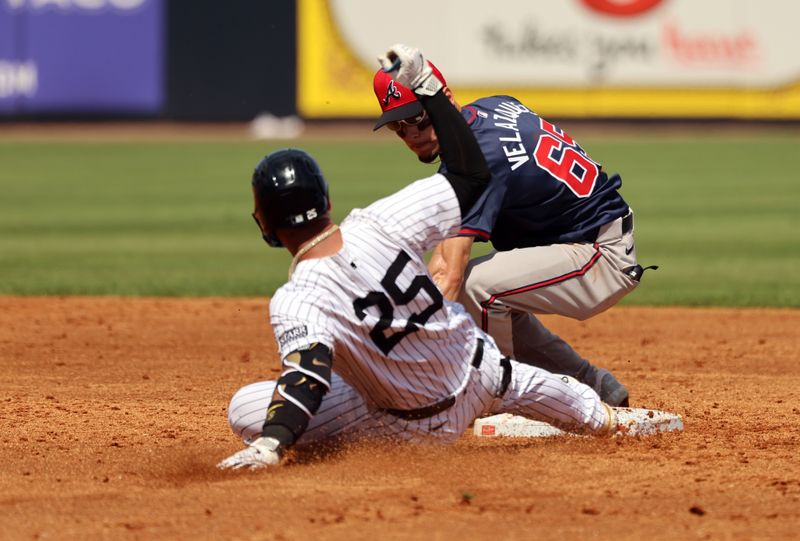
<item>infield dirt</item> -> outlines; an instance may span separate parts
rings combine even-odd
[[[681,413],[686,432],[641,439],[479,439],[467,434],[451,447],[404,446],[370,443],[296,456],[290,465],[269,471],[223,472],[215,469],[216,462],[242,447],[225,422],[228,399],[241,385],[278,375],[278,361],[263,299],[0,298],[0,525],[0,539],[581,539],[796,539],[800,530],[800,311],[618,307],[586,322],[544,317],[545,323],[591,359],[612,369],[631,389],[633,405]]]

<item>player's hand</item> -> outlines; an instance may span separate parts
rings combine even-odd
[[[443,88],[443,83],[434,75],[430,66],[419,49],[402,44],[395,44],[384,55],[379,57],[378,60],[384,72],[388,73],[399,83],[413,90],[416,94],[432,96]]]
[[[252,443],[246,448],[221,461],[216,465],[220,469],[238,469],[243,468],[256,469],[269,466],[276,466],[280,464],[282,450],[280,444],[276,439],[268,437],[260,437]]]
[[[606,410],[608,417],[600,434],[616,435],[620,428],[618,418],[616,412],[614,408],[603,402],[602,404]]]

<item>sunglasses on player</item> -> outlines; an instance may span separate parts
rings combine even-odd
[[[410,126],[414,126],[418,130],[422,130],[428,127],[432,122],[424,109],[421,113],[413,117],[396,121],[387,122],[386,127],[393,132],[398,132]]]

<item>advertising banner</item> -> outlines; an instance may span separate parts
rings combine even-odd
[[[164,101],[164,55],[163,0],[0,0],[0,114],[158,113]]]
[[[13,16],[4,11],[0,7],[0,115],[13,110],[19,96],[30,94],[32,87],[35,87],[35,77],[32,81],[30,70],[25,67],[23,63],[19,62],[15,53],[16,33],[16,27]]]
[[[375,55],[396,41],[418,46],[441,69],[462,103],[484,95],[511,94],[537,108],[540,114],[569,117],[614,117],[751,118],[800,119],[800,34],[793,28],[800,15],[800,3],[779,0],[614,0],[506,0],[492,4],[479,0],[443,1],[405,0],[399,9],[368,0],[299,0],[298,108],[308,117],[375,116],[370,78],[377,67]]]

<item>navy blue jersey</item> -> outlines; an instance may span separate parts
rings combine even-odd
[[[462,113],[474,132],[491,170],[492,178],[485,192],[463,219],[460,234],[475,236],[477,240],[490,241],[498,251],[551,244],[594,241],[599,227],[628,213],[628,206],[617,191],[622,184],[619,175],[608,177],[599,164],[590,159],[574,140],[556,126],[541,118],[513,97],[493,96],[480,99],[464,107]]]

